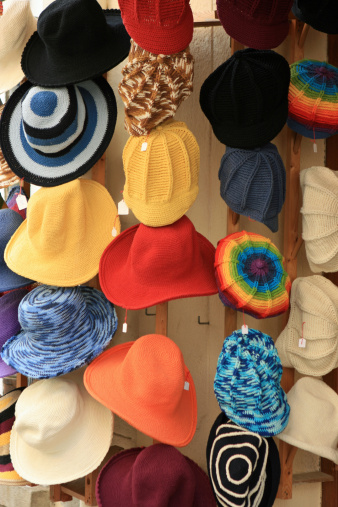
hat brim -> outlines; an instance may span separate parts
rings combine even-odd
[[[24,178],[26,182],[41,186],[47,187],[60,185],[73,180],[86,173],[101,157],[109,145],[114,132],[117,116],[117,109],[115,96],[112,89],[105,79],[101,77],[94,80],[85,81],[77,86],[85,104],[87,115],[87,121],[83,133],[79,139],[68,152],[59,157],[44,155],[35,151],[28,143],[23,128],[22,122],[21,101],[26,93],[33,85],[29,82],[24,83],[14,92],[6,104],[1,117],[0,128],[0,142],[3,155],[11,169],[19,178]]]
[[[77,329],[73,329],[66,337],[57,327],[54,333],[46,330],[45,341],[37,336],[35,340],[34,333],[28,333],[23,330],[17,335],[10,338],[4,345],[1,352],[1,359],[22,374],[32,378],[44,379],[66,374],[90,362],[101,353],[111,340],[117,328],[117,318],[115,310],[102,293],[98,291],[94,292],[88,287],[81,287],[81,294],[85,301],[87,311],[86,318]]]
[[[131,275],[132,271],[131,267],[132,261],[129,254],[134,238],[140,224],[128,228],[114,239],[104,251],[100,261],[99,275],[101,288],[108,299],[115,304],[124,308],[136,310],[145,308],[175,299],[212,295],[218,292],[213,269],[215,249],[211,243],[202,235],[196,232],[205,271],[201,272],[200,267],[195,267],[187,274],[185,279],[177,279],[173,272],[172,284],[164,284],[159,276],[157,285],[143,284]],[[211,266],[212,270],[207,268]]]
[[[163,418],[161,414],[156,412],[156,400],[153,400],[154,413],[151,413],[148,406],[136,402],[132,399],[126,398],[124,389],[121,380],[123,362],[134,342],[128,342],[109,349],[95,359],[85,371],[84,382],[89,393],[101,403],[136,429],[158,441],[178,447],[183,447],[191,441],[196,431],[197,419],[196,393],[193,381],[189,370],[185,366],[185,377],[190,385],[189,390],[184,390],[180,402],[173,419]]]
[[[34,283],[34,280],[27,278],[16,273],[10,270],[10,268],[4,264],[0,264],[0,292],[6,292],[8,291],[26,287]]]
[[[17,373],[17,370],[13,369],[12,367],[8,365],[0,358],[0,378],[4,378],[4,377],[12,375]]]
[[[85,52],[75,55],[65,52],[60,55],[59,59],[51,57],[45,44],[41,39],[37,31],[30,38],[22,54],[21,64],[24,72],[28,80],[36,85],[47,87],[59,87],[77,83],[100,76],[116,66],[120,63],[128,56],[130,48],[130,38],[123,24],[119,9],[111,9],[109,10],[104,10],[109,36],[105,44],[91,53]],[[76,22],[73,27],[76,29]]]
[[[80,426],[74,427],[73,438],[69,438],[66,447],[62,441],[53,453],[44,452],[27,444],[18,434],[14,423],[11,434],[10,445],[10,452],[13,465],[18,474],[27,480],[35,484],[52,485],[71,481],[84,476],[94,470],[99,466],[109,450],[113,433],[113,414],[90,396],[83,385],[82,379],[83,369],[75,373],[63,377],[76,383],[80,391],[83,402],[83,415]],[[47,379],[40,382],[48,382]]]

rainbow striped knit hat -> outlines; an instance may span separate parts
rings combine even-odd
[[[275,245],[267,238],[258,234],[242,231],[227,236],[218,243],[215,258],[215,272],[220,298],[225,305],[237,310],[242,310],[246,313],[256,318],[264,318],[278,315],[286,311],[289,306],[289,295],[291,287],[291,281],[283,266],[284,259]]]
[[[289,106],[289,110],[287,123],[290,128],[296,132],[306,137],[313,139],[324,139],[337,133],[338,129],[338,68],[321,61],[303,59],[291,65],[291,79],[288,98]]]

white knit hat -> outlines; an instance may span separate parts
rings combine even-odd
[[[309,451],[319,456],[327,458],[338,465],[338,394],[321,380],[309,377],[304,377],[297,382],[287,394],[287,398],[291,408],[289,422],[285,430],[277,436],[278,438],[301,449]]]
[[[338,366],[338,288],[329,280],[319,275],[315,275],[298,279],[293,282],[291,292],[291,307],[289,319],[287,325],[278,338],[275,344],[283,367],[293,367],[299,372],[306,375],[317,376],[325,375]]]
[[[20,82],[24,76],[21,66],[21,56],[26,43],[37,27],[37,22],[32,13],[29,0],[6,0],[3,5],[3,16],[0,17],[0,94],[12,88]]]
[[[82,368],[69,374],[36,382],[24,390],[16,405],[15,415],[16,419],[12,429],[10,443],[10,452],[13,465],[16,471],[25,479],[35,484],[51,485],[71,481],[82,477],[94,470],[101,464],[109,449],[113,432],[113,415],[111,411],[91,397],[84,387],[83,380],[84,369]]]
[[[316,273],[323,271],[326,272],[334,272],[338,271],[338,171],[333,171],[325,167],[311,167],[300,172],[300,181],[303,193],[303,207],[301,208],[303,229],[302,235],[305,242],[306,254],[311,270]]]

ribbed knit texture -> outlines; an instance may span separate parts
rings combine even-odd
[[[164,126],[160,126],[155,129],[147,136],[136,137],[131,136],[128,140],[123,151],[123,163],[126,179],[123,196],[126,203],[140,222],[148,226],[156,227],[169,225],[178,220],[187,212],[194,202],[198,193],[198,183],[200,163],[200,151],[196,139],[185,123],[176,121]],[[146,151],[141,150],[143,143],[147,143]]]
[[[263,223],[274,232],[278,231],[278,215],[284,205],[286,184],[286,171],[282,160],[275,145],[270,143],[264,147],[250,150],[227,148],[225,154],[222,158],[218,176],[220,180],[220,194],[230,208],[235,212]]]
[[[215,272],[220,298],[225,305],[244,312],[257,318],[264,318],[278,315],[286,311],[289,306],[289,294],[291,287],[291,281],[283,266],[284,259],[275,245],[267,238],[258,234],[243,231],[227,236],[218,242],[215,258]]]
[[[288,17],[293,1],[294,0],[217,0],[217,10],[218,16],[224,28],[229,35],[246,46],[257,49],[271,49],[280,45],[287,36],[288,32]]]
[[[320,139],[329,137],[337,133],[338,129],[338,69],[328,63],[315,60],[311,60],[303,59],[291,65],[291,81],[289,89],[289,112],[287,124],[293,130],[311,139]]]
[[[292,11],[297,18],[313,27],[316,30],[329,34],[338,34],[338,3],[334,0],[295,0],[292,9]]]
[[[101,353],[111,340],[116,331],[118,322],[114,307],[105,297],[101,291],[88,287],[80,287],[65,288],[42,285],[32,290],[21,302],[19,308],[19,319],[22,329],[20,333],[10,338],[2,348],[1,357],[5,362],[21,373],[32,378],[48,378],[66,374],[90,362]]]
[[[311,270],[316,273],[323,271],[326,272],[334,272],[338,271],[338,172],[325,167],[312,167],[301,171],[300,179],[303,196],[303,205],[301,209],[302,219],[302,234],[305,244],[306,254]]]
[[[221,353],[218,360],[214,384],[214,391],[221,410],[235,423],[262,436],[273,436],[278,434],[284,429],[288,422],[290,408],[286,399],[286,395],[280,385],[282,366],[278,354],[271,337],[254,329],[249,329],[248,334],[243,335],[241,330],[236,331],[225,339]]]
[[[188,98],[193,90],[194,60],[188,48],[181,52],[171,55],[155,55],[143,49],[132,40],[128,61],[122,70],[123,77],[118,87],[119,92],[125,107],[125,127],[131,136],[147,135],[154,128],[166,120],[174,116],[181,102]]]
[[[12,171],[8,165],[6,161],[0,147],[0,188],[4,188],[13,185],[18,182],[19,182],[19,178]],[[4,106],[3,104],[1,107],[0,105],[0,119],[1,121],[2,110],[3,112]]]
[[[273,51],[260,51],[249,48],[235,52],[233,56],[221,65],[206,79],[201,88],[200,95],[200,103],[202,110],[210,122],[215,135],[220,142],[228,146],[235,148],[253,149],[265,145],[275,137],[283,127],[287,119],[288,111],[288,91],[290,79],[290,70],[289,65],[285,58]]]

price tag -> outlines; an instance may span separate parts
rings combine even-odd
[[[248,327],[247,325],[243,325],[242,328],[242,333],[243,335],[247,335],[248,333]]]
[[[299,348],[305,348],[306,346],[306,339],[304,338],[300,338],[299,341]]]
[[[317,145],[315,142],[313,146],[314,153],[317,153]]]
[[[117,229],[114,227],[112,230],[112,236],[115,237],[117,236]]]
[[[143,152],[147,150],[148,143],[147,142],[143,142],[141,146],[141,152]]]
[[[25,195],[21,194],[19,194],[16,199],[16,200],[18,207],[19,210],[22,210],[27,208],[27,199]]]
[[[129,209],[124,200],[121,200],[118,204],[118,215],[128,215],[129,213]]]
[[[127,333],[127,323],[125,323],[127,322],[123,323],[122,330],[123,333]]]
[[[184,388],[184,390],[189,391],[190,387],[190,385],[188,381],[185,381]]]

